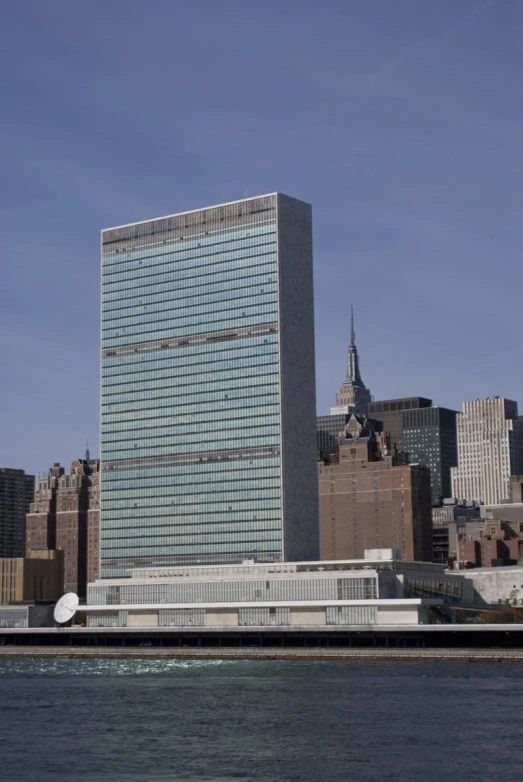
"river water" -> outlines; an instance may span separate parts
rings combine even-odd
[[[390,779],[405,782],[468,782],[510,782],[523,779],[523,739],[520,720],[523,713],[523,667],[516,664],[418,663],[328,663],[223,661],[51,660],[0,660],[0,779],[12,782],[46,782],[54,779],[69,782],[171,782],[324,782],[383,782]]]

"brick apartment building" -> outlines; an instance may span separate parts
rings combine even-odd
[[[399,549],[406,560],[432,561],[432,534],[430,470],[425,466],[401,464],[397,454],[391,447],[389,435],[377,433],[369,419],[352,414],[340,444],[339,457],[328,463],[320,461],[319,470],[320,500],[320,545],[321,559],[328,560],[363,558],[365,549],[382,548]]]
[[[44,549],[64,551],[64,591],[74,591],[82,598],[86,596],[86,584],[99,578],[99,552],[100,518],[99,502],[100,486],[100,461],[88,458],[75,460],[71,465],[69,475],[59,463],[54,464],[47,474],[39,479],[38,487],[26,521],[26,556],[31,556],[31,552]]]

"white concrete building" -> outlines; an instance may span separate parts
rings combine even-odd
[[[523,422],[517,420],[518,414],[517,403],[507,399],[497,397],[490,399],[464,402],[462,413],[457,414],[457,432],[458,466],[452,469],[452,491],[454,497],[481,502],[487,504],[498,504],[510,497],[510,475],[523,473]]]
[[[367,551],[365,560],[265,564],[250,562],[238,565],[144,568],[131,570],[131,578],[103,579],[89,585],[86,610],[88,627],[235,627],[291,626],[324,628],[330,625],[403,625],[428,623],[429,608],[470,598],[466,593],[471,584],[462,575],[446,573],[443,565],[400,561],[392,550]]]
[[[493,605],[506,603],[517,606],[523,606],[523,566],[508,566],[506,567],[487,567],[459,571],[463,576],[471,582],[474,592],[474,603]]]

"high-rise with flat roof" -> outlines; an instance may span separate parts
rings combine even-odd
[[[452,485],[454,497],[481,502],[490,505],[500,504],[507,501],[511,495],[511,476],[523,473],[523,422],[518,419],[518,402],[498,397],[483,399],[463,403],[463,412],[457,415],[458,466],[452,469]]]
[[[457,412],[449,409],[437,407],[423,407],[403,411],[403,445],[410,463],[418,463],[426,466],[430,469],[431,479],[432,505],[438,505],[443,499],[451,496],[451,468],[457,465],[456,424]]]
[[[380,420],[383,424],[383,431],[390,434],[391,442],[396,445],[398,452],[405,451],[403,433],[403,412],[409,410],[431,407],[433,402],[429,399],[420,397],[411,397],[409,398],[404,398],[373,401],[369,403],[369,416],[376,420]]]
[[[311,206],[281,194],[271,194],[102,231],[102,400],[101,576],[125,576],[133,567],[173,565],[316,559],[319,551],[318,531]]]
[[[0,468],[0,557],[8,558],[13,557],[23,557],[25,549],[25,524],[26,514],[33,499],[35,488],[35,476],[25,474],[23,469]]]

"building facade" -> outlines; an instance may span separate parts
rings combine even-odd
[[[488,504],[501,504],[507,501],[511,495],[510,477],[523,473],[523,423],[518,420],[517,402],[498,397],[463,403],[463,412],[457,415],[457,432],[458,466],[452,469],[452,496]]]
[[[39,478],[38,489],[27,517],[26,556],[33,556],[33,552],[45,549],[64,551],[64,591],[72,591],[85,599],[87,582],[99,577],[99,517],[100,461],[87,458],[75,460],[71,465],[69,474],[56,462],[47,474]]]
[[[387,434],[377,434],[367,419],[353,415],[346,427],[346,436],[340,447],[339,458],[329,464],[319,463],[320,513],[320,547],[321,559],[332,560],[361,558],[367,548],[392,548],[400,551],[404,559],[432,562],[432,536],[430,472],[424,465],[399,465]]]
[[[318,458],[323,461],[330,461],[339,457],[339,453],[340,441],[344,440],[346,426],[351,417],[352,413],[343,413],[317,417],[317,446]],[[375,432],[382,432],[382,422],[368,419]]]
[[[43,600],[48,601],[57,601],[63,593],[63,552],[59,551],[35,552],[31,558],[0,558],[0,605],[5,605],[11,603]]]
[[[271,562],[318,557],[314,340],[311,206],[278,193],[102,231],[102,415],[101,577],[125,576],[133,567],[238,562],[248,558]]]
[[[25,520],[30,504],[33,500],[35,488],[35,477],[31,475],[26,475],[23,469],[0,468],[0,557],[8,558],[13,557],[23,557],[25,548]]]
[[[523,523],[504,521],[500,519],[484,519],[474,522],[449,524],[449,539],[455,536],[457,553],[456,559],[458,567],[463,568],[508,566],[517,564],[523,549]]]
[[[451,468],[457,466],[457,458],[456,411],[438,407],[424,407],[403,411],[403,446],[410,463],[419,463],[429,468],[431,476],[432,505],[439,505],[443,499],[451,496],[452,485],[451,480]]]
[[[388,400],[378,400],[370,402],[369,407],[369,416],[373,419],[382,421],[383,427],[383,431],[389,433],[392,445],[396,446],[399,453],[405,450],[403,433],[404,423],[404,419],[403,415],[404,411],[416,410],[420,408],[430,408],[432,405],[432,400],[420,397],[412,397],[410,398],[404,398]]]
[[[480,523],[480,505],[472,502],[462,503],[448,499],[442,505],[432,508],[433,540],[433,561],[451,567],[457,558],[457,529],[470,522]]]
[[[400,561],[392,552],[368,551],[364,560],[339,562],[276,563],[271,564],[247,563],[240,565],[135,569],[127,579],[103,579],[89,586],[88,603],[85,610],[89,627],[240,627],[295,626],[313,628],[344,625],[377,625],[417,624],[428,622],[428,608],[444,603],[457,604],[466,597],[467,581],[462,575],[446,574],[442,565]]]
[[[332,456],[337,456],[339,452],[339,441],[351,416],[351,413],[341,413],[322,416],[317,416],[317,446],[318,458],[326,461],[330,460]]]
[[[351,307],[351,337],[347,359],[347,371],[345,379],[336,393],[336,406],[331,409],[331,415],[349,414],[353,412],[362,415],[367,415],[370,402],[372,398],[370,391],[365,385],[362,379],[359,364],[359,358],[355,340],[354,317],[352,304]]]

